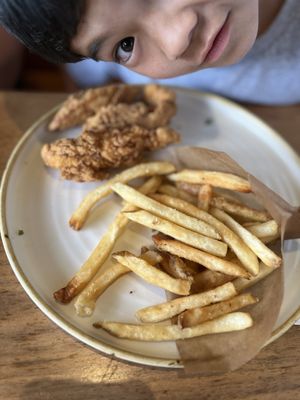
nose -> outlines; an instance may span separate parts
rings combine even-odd
[[[158,12],[149,19],[148,28],[148,33],[154,43],[164,54],[168,60],[173,61],[181,57],[186,51],[190,44],[193,31],[197,25],[198,19],[196,14],[190,11],[179,12],[175,15],[171,15],[166,12]]]

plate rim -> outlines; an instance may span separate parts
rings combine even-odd
[[[0,212],[1,216],[0,225],[0,230],[3,246],[10,265],[17,279],[26,293],[36,306],[53,322],[64,331],[83,343],[107,356],[114,357],[121,360],[148,366],[170,368],[184,368],[181,360],[163,358],[147,356],[124,350],[105,343],[100,339],[94,338],[64,319],[63,317],[43,300],[38,291],[34,289],[18,261],[11,242],[7,235],[6,206],[6,196],[10,175],[13,169],[17,156],[30,137],[34,134],[36,129],[46,121],[52,115],[57,111],[62,103],[59,103],[41,116],[28,128],[18,141],[8,159],[2,175],[0,190]],[[176,91],[215,100],[243,113],[263,126],[274,139],[283,146],[286,150],[300,166],[300,158],[296,151],[292,148],[288,142],[284,140],[278,132],[259,117],[233,101],[218,95],[197,90],[171,86]],[[263,346],[264,347],[276,340],[288,330],[300,316],[300,305],[296,310],[286,321],[273,331],[270,337]]]

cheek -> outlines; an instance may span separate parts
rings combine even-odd
[[[227,65],[239,62],[251,49],[257,37],[258,31],[258,2],[253,0],[250,1],[244,2],[243,6],[240,2],[240,7],[233,11],[232,16],[232,28],[230,44],[227,51],[219,61],[217,66],[222,65]]]
[[[258,30],[259,16],[259,6],[257,0],[246,0],[240,2],[239,6],[234,14],[236,29],[237,34],[242,38],[247,41],[253,41],[253,37],[256,38]]]
[[[145,75],[151,78],[157,79],[161,79],[170,78],[185,74],[194,71],[194,68],[184,62],[167,62],[163,60],[153,59],[148,62],[131,69],[135,72]]]
[[[132,66],[128,65],[127,68],[131,70],[140,74],[145,75],[151,78],[158,79],[162,79],[176,76],[192,72],[191,65],[185,61],[181,59],[175,60],[169,60],[165,55],[160,49],[158,45],[156,46],[153,41],[144,39],[144,40],[138,43],[137,58],[137,64]]]

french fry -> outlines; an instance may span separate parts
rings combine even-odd
[[[258,282],[281,265],[281,258],[263,244],[280,236],[278,225],[266,211],[256,210],[226,196],[226,189],[246,193],[251,192],[251,184],[246,180],[236,175],[211,171],[184,170],[174,174],[175,167],[171,163],[155,162],[132,167],[118,175],[99,188],[89,194],[72,216],[70,223],[76,229],[80,229],[88,215],[89,211],[98,200],[114,192],[120,195],[124,200],[123,207],[91,255],[78,272],[65,287],[54,293],[54,298],[63,303],[67,303],[80,293],[75,302],[76,313],[80,316],[89,316],[93,313],[97,299],[112,283],[125,274],[132,271],[146,281],[175,294],[183,296],[164,303],[147,307],[137,311],[136,316],[140,321],[151,325],[139,325],[110,322],[98,322],[93,325],[106,330],[117,337],[139,340],[152,341],[175,340],[215,333],[244,329],[253,325],[253,321],[249,314],[234,311],[259,301],[253,295],[238,293]],[[116,241],[130,220],[169,236],[154,235],[153,239],[156,249],[142,249],[140,257],[125,251],[114,253],[112,257],[116,262],[107,270],[99,271],[101,267],[111,252]],[[169,180],[175,182],[176,187],[172,185],[161,185],[162,178],[154,176],[138,190],[125,184],[134,178],[153,175],[166,175]],[[242,221],[252,221],[244,226],[228,214],[236,215]],[[166,320],[174,321],[173,325],[152,325]],[[214,194],[212,187],[218,188]]]
[[[261,241],[248,230],[234,220],[231,216],[227,214],[223,211],[216,208],[212,208],[211,212],[215,217],[219,219],[223,222],[238,235],[242,238],[242,239],[257,256],[259,258],[268,266],[272,268],[276,268],[280,266],[282,261],[280,257],[279,257]]]
[[[269,220],[269,221],[262,223],[258,223],[250,225],[243,225],[246,229],[252,233],[252,234],[261,239],[262,238],[274,236],[279,234],[279,227],[276,221],[274,220]]]
[[[80,293],[105,262],[113,248],[116,241],[123,231],[129,221],[124,214],[119,213],[116,217],[91,254],[68,284],[54,293],[54,298],[59,302],[64,303],[68,303],[79,293]],[[140,188],[138,189],[145,193],[150,193],[156,190],[161,182],[161,177],[154,176],[146,181]],[[132,211],[135,209],[131,204],[126,204],[121,211]]]
[[[77,209],[72,215],[69,223],[72,228],[76,230],[80,230],[87,218],[88,214],[91,209],[98,201],[112,193],[111,185],[118,182],[126,183],[134,179],[142,177],[147,177],[157,175],[164,175],[174,171],[176,166],[168,162],[151,162],[149,163],[139,164],[126,170],[125,170],[91,192],[86,196]]]
[[[182,199],[191,203],[194,204],[196,203],[196,197],[193,196],[183,190],[177,188],[172,185],[168,184],[162,184],[158,189],[158,191],[159,193],[168,195]]]
[[[222,316],[214,320],[206,322],[196,326],[182,329],[177,325],[169,325],[165,326],[159,325],[138,325],[113,322],[99,322],[92,324],[96,328],[101,328],[105,330],[116,337],[134,340],[147,341],[166,341],[184,339],[211,334],[221,333],[242,330],[251,327],[253,324],[253,320],[249,314],[240,312],[233,313]]]
[[[140,257],[147,262],[153,266],[158,264],[162,262],[163,260],[163,258],[161,254],[156,250],[149,249],[145,248],[148,250],[142,251]]]
[[[274,271],[274,269],[267,266],[263,263],[261,261],[260,265],[259,272],[254,278],[252,275],[250,279],[238,278],[233,280],[232,282],[234,285],[237,291],[240,292],[251,287],[255,284],[259,282],[267,276]]]
[[[249,278],[251,275],[245,269],[238,265],[224,259],[217,257],[194,248],[176,240],[162,238],[160,235],[154,235],[152,238],[157,248],[162,251],[166,251],[170,253],[189,260],[194,261],[204,266],[208,269],[226,274],[231,276]]]
[[[129,252],[123,251],[113,254],[113,257],[116,261],[125,266],[146,281],[152,284],[167,290],[173,293],[181,295],[185,295],[189,294],[191,283],[190,281],[181,279],[175,279],[159,269],[154,267],[150,264],[141,258],[135,256]]]
[[[142,322],[147,323],[160,322],[171,318],[174,316],[179,314],[188,309],[191,309],[197,307],[202,307],[210,304],[229,299],[237,295],[237,292],[233,284],[230,282],[208,291],[198,294],[177,298],[170,301],[138,310],[136,313],[137,318]]]
[[[208,270],[204,270],[193,277],[193,280],[191,289],[191,293],[198,293],[212,289],[231,281],[235,279],[233,276],[227,275],[219,272]],[[245,281],[249,281],[246,278]]]
[[[223,315],[233,312],[249,305],[257,303],[259,299],[248,293],[246,294],[242,294],[221,302],[207,306],[190,309],[184,312],[178,316],[178,324],[184,328],[194,326],[210,320],[213,320]]]
[[[224,197],[220,196],[213,196],[211,202],[211,206],[222,210],[230,214],[244,218],[251,221],[265,222],[271,219],[271,216],[265,211],[260,211],[249,207],[243,204],[229,200]]]
[[[243,222],[242,225],[246,228],[248,229],[250,227],[256,226],[261,224],[263,224],[257,221],[253,222],[255,221],[249,221],[247,222]],[[269,222],[268,220],[267,222]]]
[[[271,236],[269,236],[261,238],[261,240],[264,244],[268,244],[276,241],[280,238],[280,231],[278,234]]]
[[[115,263],[108,269],[102,272],[98,276],[91,280],[88,285],[79,295],[76,299],[75,304],[74,303],[76,314],[82,317],[86,317],[91,316],[95,308],[96,301],[101,294],[118,279],[130,271],[131,270],[119,263]]]
[[[197,248],[208,252],[209,253],[222,257],[226,256],[227,249],[227,245],[224,243],[208,237],[204,236],[192,231],[177,225],[169,221],[152,214],[146,211],[138,211],[134,212],[123,213],[127,218],[142,225],[158,231],[177,239],[184,243],[187,243]]]
[[[198,207],[206,211],[208,211],[210,206],[210,204],[213,194],[212,186],[208,184],[203,184],[205,185],[201,185],[198,192],[198,201],[197,203]]]
[[[257,258],[253,252],[249,248],[236,234],[223,223],[213,216],[203,210],[200,209],[185,201],[168,196],[164,195],[153,194],[152,197],[162,203],[175,208],[181,211],[183,211],[187,214],[193,216],[206,222],[213,226],[217,229],[223,240],[232,250],[236,255],[241,262],[250,273],[254,275],[258,273],[259,265]]]
[[[220,239],[221,238],[216,229],[205,222],[189,216],[175,209],[166,206],[151,198],[144,195],[138,191],[128,186],[121,183],[117,183],[112,186],[112,190],[120,196],[129,203],[169,221],[171,221],[183,227],[199,233],[206,236],[216,239]]]
[[[233,203],[239,204],[243,204],[243,200],[242,199],[238,197],[236,192],[225,189],[219,188],[214,188],[213,195],[213,197],[222,197]]]
[[[123,231],[128,222],[126,216],[123,214],[118,214],[91,254],[81,267],[80,269],[68,283],[67,285],[54,293],[54,297],[58,302],[66,304],[68,303],[82,291],[108,258],[113,248],[116,241]]]
[[[161,265],[165,272],[166,272],[170,275],[175,278],[191,280],[193,283],[193,278],[197,273],[194,269],[187,265],[185,261],[178,257],[167,253],[162,253],[162,260],[160,265]]]
[[[187,182],[180,181],[176,181],[175,184],[178,189],[186,192],[193,196],[196,196],[197,198],[201,185],[199,184],[195,184]],[[166,194],[168,194],[167,192]]]
[[[131,270],[123,265],[119,263],[114,263],[109,269],[102,271],[92,279],[89,283],[76,299],[75,304],[74,304],[77,315],[84,317],[92,315],[95,308],[96,302],[99,296],[118,279],[125,274],[131,272]],[[155,251],[151,250],[147,250],[140,256],[145,260],[151,265],[155,265],[161,261],[162,257]]]
[[[245,179],[233,174],[214,171],[198,170],[191,170],[187,169],[179,172],[168,175],[168,179],[175,182],[180,181],[191,183],[200,184],[209,184],[213,186],[232,190],[240,192],[251,192],[251,186],[249,182]]]

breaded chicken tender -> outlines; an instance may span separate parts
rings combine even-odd
[[[61,170],[61,175],[65,179],[81,182],[91,181],[105,179],[110,175],[107,169],[131,166],[140,161],[145,151],[155,150],[166,146],[171,143],[175,143],[179,141],[179,134],[169,127],[161,127],[154,129],[149,129],[135,125],[121,128],[113,128],[109,130],[99,132],[85,130],[77,139],[61,139],[51,144],[44,145],[42,149],[42,157],[46,165],[52,168],[57,168]]]
[[[50,131],[61,131],[84,123],[87,118],[96,114],[103,106],[120,104],[118,103],[131,104],[140,101],[150,108],[151,114],[147,119],[148,128],[166,125],[176,113],[175,94],[171,89],[152,84],[143,86],[117,85],[112,85],[96,88],[89,89],[69,96],[62,106],[53,118],[48,127]]]
[[[60,139],[50,144],[44,144],[41,154],[44,162],[48,167],[60,169],[62,178],[81,182],[106,179],[113,168],[127,167],[139,162],[146,151],[150,151],[165,147],[169,144],[179,142],[180,138],[179,134],[167,126],[171,118],[176,113],[175,94],[172,90],[155,85],[140,86],[113,85],[105,87],[90,89],[78,96],[72,95],[64,104],[54,117],[49,126],[49,130],[61,130],[79,124],[84,124],[81,135],[74,139]]]

